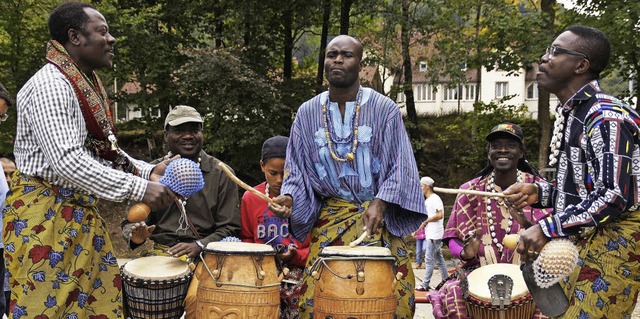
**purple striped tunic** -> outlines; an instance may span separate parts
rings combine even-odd
[[[419,186],[419,176],[414,156],[399,108],[391,99],[368,88],[361,88],[362,92],[361,108],[358,117],[358,142],[354,161],[340,162],[333,159],[328,148],[322,109],[322,104],[328,100],[328,92],[324,92],[301,105],[291,129],[285,168],[285,177],[280,193],[293,196],[293,212],[290,223],[291,230],[296,238],[306,238],[317,220],[323,199],[334,197],[343,199],[358,204],[378,198],[390,204],[384,216],[386,226],[391,233],[397,236],[407,234],[417,229],[426,216],[423,194]],[[335,101],[327,104],[327,119],[333,152],[340,158],[345,158],[352,148],[356,102],[346,102],[344,121]]]

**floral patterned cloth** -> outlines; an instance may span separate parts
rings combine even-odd
[[[623,215],[623,220],[611,222],[600,226],[577,242],[580,253],[578,265],[569,277],[562,284],[570,301],[570,308],[559,318],[577,318],[581,319],[600,318],[631,318],[635,305],[640,287],[640,251],[638,243],[640,242],[640,210]]]
[[[26,176],[16,170],[12,183],[11,191],[7,198],[3,221],[5,250],[5,262],[10,276],[9,281],[11,288],[10,318],[29,318],[46,319],[50,318],[93,319],[122,318],[122,284],[119,270],[104,220],[99,214],[96,207],[98,200],[92,196],[82,195],[61,187],[54,186],[40,179]]]
[[[300,301],[300,318],[304,319],[313,318],[313,297],[315,286],[315,280],[311,275],[310,270],[317,259],[321,250],[328,246],[344,246],[355,240],[361,235],[364,224],[361,216],[368,207],[369,201],[359,206],[341,199],[332,198],[323,200],[319,218],[311,233],[310,251],[304,276],[301,290],[303,294]],[[412,319],[415,311],[415,279],[411,264],[411,260],[408,254],[408,247],[402,238],[392,235],[385,226],[384,228],[380,229],[381,233],[365,240],[360,245],[385,247],[391,250],[392,255],[396,258],[393,267],[393,273],[402,273],[402,278],[398,280],[396,290],[397,306],[395,319]]]

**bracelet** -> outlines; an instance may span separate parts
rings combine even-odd
[[[205,247],[201,241],[199,240],[197,240],[196,243],[200,248],[202,251]]]

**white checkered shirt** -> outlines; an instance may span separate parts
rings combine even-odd
[[[17,133],[14,146],[14,153],[18,170],[23,174],[41,177],[52,184],[113,201],[122,201],[128,199],[141,200],[147,187],[147,181],[153,166],[142,161],[132,159],[139,171],[140,177],[110,168],[112,163],[98,157],[84,145],[88,133],[81,109],[71,84],[53,64],[48,64],[43,67],[22,87],[17,96]]]

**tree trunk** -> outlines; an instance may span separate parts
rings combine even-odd
[[[349,31],[350,25],[350,11],[352,6],[355,1],[356,0],[342,0],[341,3],[340,29],[340,34],[343,35],[347,35]]]
[[[412,142],[414,154],[419,171],[424,171],[423,167],[424,167],[422,147],[416,146],[422,144],[421,142],[420,131],[418,127],[418,121],[413,92],[412,63],[409,48],[411,34],[410,30],[409,7],[409,0],[402,0],[402,12],[401,35],[401,41],[403,61],[404,81],[403,85],[406,103],[407,115],[409,122],[407,126],[407,130],[409,138]]]
[[[293,48],[292,25],[292,16],[293,14],[290,6],[284,10],[283,15],[284,49],[283,77],[285,81],[292,79],[292,54]]]
[[[224,23],[224,18],[223,18],[221,5],[219,0],[214,0],[213,3],[215,21],[215,47],[217,48],[221,48],[224,44],[222,39]]]
[[[538,86],[538,118],[540,133],[540,138],[538,162],[538,169],[548,168],[549,145],[551,138],[551,124],[549,107],[550,102],[549,99],[551,94]],[[543,12],[545,20],[545,32],[551,35],[555,35],[554,27],[555,11],[554,7],[556,3],[556,0],[541,0],[541,11]]]
[[[323,85],[324,71],[324,67],[325,51],[327,43],[328,31],[330,19],[331,11],[331,0],[323,0],[323,10],[322,27],[319,52],[318,59],[318,66],[316,80],[316,94],[320,94],[323,90],[322,83]]]
[[[480,22],[482,6],[482,2],[481,1],[477,4],[476,8],[475,31],[476,53],[477,57],[481,55],[481,50],[482,50],[479,39],[480,35]],[[475,97],[476,104],[480,99],[480,95],[482,91],[482,64],[478,62],[477,75],[477,91]]]

